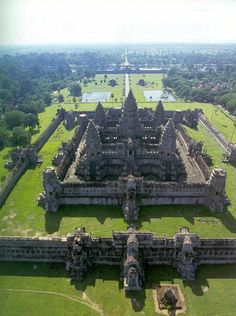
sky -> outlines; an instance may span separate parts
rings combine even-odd
[[[137,43],[182,42],[211,43],[236,42],[236,0],[111,0],[0,0],[0,45],[21,45],[44,44],[76,44]]]

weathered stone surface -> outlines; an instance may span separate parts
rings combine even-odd
[[[162,103],[158,102],[156,109],[139,109],[131,90],[121,109],[112,109],[105,111],[99,102],[95,111],[87,114],[74,114],[77,119],[78,127],[66,150],[61,150],[56,158],[60,164],[56,172],[58,177],[57,184],[57,193],[50,197],[51,187],[47,185],[48,177],[44,178],[45,193],[40,198],[41,204],[44,208],[49,210],[48,200],[53,201],[49,207],[55,211],[59,205],[68,204],[102,204],[121,205],[123,214],[127,222],[132,222],[138,219],[139,207],[143,205],[170,204],[203,204],[208,206],[213,212],[222,211],[228,202],[224,190],[225,181],[222,176],[212,175],[203,157],[201,144],[194,141],[188,136],[181,123],[192,121],[192,126],[198,117],[198,111],[191,112],[187,111],[165,111]],[[72,113],[68,117],[73,117]]]
[[[138,232],[132,224],[126,232],[113,232],[112,238],[94,238],[82,228],[77,228],[73,234],[68,234],[66,238],[42,238],[0,237],[0,261],[17,261],[40,262],[64,262],[67,270],[73,280],[82,280],[91,265],[113,265],[120,266],[121,270],[121,277],[124,283],[124,288],[126,291],[133,290],[141,290],[144,280],[144,265],[163,265],[174,266],[179,272],[184,280],[194,280],[197,267],[202,264],[236,264],[236,238],[202,239],[196,234],[189,232],[188,228],[184,227],[172,238],[156,236],[149,232]]]

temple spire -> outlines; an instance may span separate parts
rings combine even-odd
[[[164,111],[164,107],[161,100],[159,100],[159,102],[157,104],[155,111],[155,118],[156,124],[158,127],[162,125],[164,125],[165,121]]]
[[[105,121],[105,112],[103,107],[101,103],[99,102],[98,102],[95,112],[95,121],[98,125],[103,126]]]
[[[176,134],[174,125],[173,120],[174,119],[170,118],[164,128],[162,132],[161,139],[159,147],[161,151],[166,153],[168,154],[175,153],[176,149]]]
[[[137,111],[138,108],[137,105],[136,101],[133,94],[132,90],[130,88],[127,98],[125,100],[123,107],[124,111]]]
[[[132,139],[141,137],[143,133],[143,129],[138,115],[138,109],[136,101],[133,95],[133,93],[131,89],[124,103],[122,110],[122,116],[120,120],[119,132],[120,132],[121,137],[123,137],[127,139],[130,138]]]
[[[99,133],[93,121],[91,120],[88,125],[83,138],[82,143],[83,150],[82,151],[86,153],[88,155],[93,157],[94,155],[95,157],[98,152],[101,152],[101,141]]]

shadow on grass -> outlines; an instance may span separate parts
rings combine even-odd
[[[11,276],[40,277],[65,277],[65,265],[62,263],[48,263],[28,262],[0,262],[0,276]]]
[[[103,286],[106,291],[114,291],[114,285],[109,281],[113,281],[117,282],[117,287],[127,299],[131,300],[132,307],[135,313],[142,311],[145,305],[146,297],[146,291],[154,288],[154,284],[179,284],[184,288],[190,288],[193,295],[201,296],[208,290],[209,286],[208,280],[215,279],[236,279],[236,265],[205,265],[198,267],[195,281],[187,282],[181,281],[180,276],[175,268],[164,266],[145,266],[145,272],[146,280],[143,285],[143,289],[139,292],[129,292],[125,293],[123,289],[123,285],[120,279],[120,266],[97,266],[93,265],[84,276],[83,282],[71,282],[71,286],[73,286],[79,291],[86,291],[87,287],[94,287],[94,291],[100,292]],[[0,276],[9,276],[38,277],[69,278],[66,273],[64,264],[60,264],[56,263],[52,264],[45,263],[7,262],[0,262]],[[102,281],[97,287],[96,284],[98,280]],[[183,293],[185,297],[185,291]]]
[[[218,265],[214,266],[210,265],[203,265],[198,267],[196,274],[196,280],[187,282],[188,281],[183,281],[183,286],[191,288],[193,294],[197,296],[201,296],[205,294],[204,293],[208,291],[209,285],[209,284],[208,280],[213,279],[236,279],[236,266],[234,265],[229,265],[223,264],[225,265]]]
[[[143,310],[144,306],[145,306],[146,294],[145,288],[140,291],[129,291],[125,292],[125,297],[131,301],[132,307],[135,312],[139,312]]]
[[[143,222],[151,222],[151,219],[160,219],[168,217],[175,218],[183,218],[193,226],[196,217],[200,218],[200,220],[208,222],[214,222],[215,219],[221,221],[227,230],[232,233],[236,233],[236,221],[233,215],[227,210],[227,207],[223,213],[212,213],[210,210],[203,206],[197,205],[189,205],[185,206],[181,205],[160,205],[156,206],[146,206],[141,208],[139,218],[136,224],[138,229],[143,227]],[[96,218],[102,225],[107,218],[123,218],[121,206],[102,205],[67,205],[65,206],[61,206],[56,213],[46,212],[45,215],[45,229],[49,235],[59,230],[61,221],[63,217],[87,217]]]
[[[51,234],[59,230],[61,221],[63,217],[77,217],[75,218],[83,217],[87,217],[96,218],[102,225],[107,218],[122,218],[121,208],[118,206],[86,205],[74,205],[68,206],[63,206],[55,213],[49,212],[45,212],[45,229],[47,233]]]
[[[213,213],[207,208],[203,206],[197,205],[185,205],[187,206],[179,205],[164,205],[158,206],[147,206],[141,208],[140,213],[138,224],[138,228],[142,228],[142,222],[151,222],[151,219],[155,218],[159,218],[159,219],[167,217],[178,218],[183,218],[188,221],[192,225],[194,225],[195,217],[202,218],[203,222],[205,217],[211,217],[213,222],[216,218],[232,233],[236,233],[236,220],[227,207],[223,213]]]

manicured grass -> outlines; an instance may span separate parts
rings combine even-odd
[[[143,90],[162,90],[163,88],[162,80],[163,76],[163,74],[131,74],[130,76],[129,74],[130,82],[130,87],[132,90],[134,94],[134,95],[138,102],[146,102],[146,99],[143,94]],[[143,79],[146,83],[147,84],[143,87],[137,84],[140,79]]]
[[[158,267],[146,267],[145,271],[146,279],[143,290],[136,293],[132,292],[125,295],[122,285],[119,281],[120,271],[120,267],[96,267],[90,268],[83,281],[79,284],[70,284],[70,280],[66,277],[63,265],[57,265],[25,263],[0,263],[0,315],[33,315],[40,316],[57,314],[58,315],[71,315],[75,316],[88,315],[99,315],[93,309],[78,302],[74,302],[68,298],[76,299],[82,302],[86,302],[91,306],[95,307],[100,311],[100,315],[109,316],[118,316],[123,315],[127,316],[142,315],[155,316],[152,286],[157,283],[166,284],[174,283],[180,285],[182,292],[184,296],[187,309],[186,316],[197,316],[214,315],[223,316],[234,315],[235,312],[236,270],[235,266],[226,265],[216,266],[201,266],[198,268],[196,281],[192,282],[183,282],[174,268],[166,267],[162,266]],[[43,291],[42,293],[22,292],[13,292],[18,289],[25,290]],[[43,294],[44,291],[54,292],[56,294]],[[70,298],[60,297],[59,294],[64,294]],[[12,292],[5,289],[12,289]]]
[[[165,103],[164,101],[164,107],[168,110],[174,109],[181,110],[200,108],[202,109],[205,115],[208,119],[226,138],[229,142],[231,140],[232,143],[236,143],[236,130],[234,125],[234,121],[227,116],[224,112],[218,109],[213,105],[208,103],[188,102],[173,102]]]
[[[84,86],[83,82],[79,82],[82,88],[82,93],[87,92],[110,92],[114,94],[113,102],[111,96],[108,101],[108,102],[103,102],[105,107],[108,103],[110,108],[118,105],[121,103],[122,93],[124,82],[124,75],[122,74],[113,74],[107,75],[106,79],[103,74],[99,74],[95,76],[95,80],[85,85]],[[60,92],[64,97],[65,103],[73,103],[73,98],[74,97],[70,96],[69,90],[70,89],[66,88],[60,91]],[[113,87],[112,86],[108,84],[110,79],[114,79],[117,81],[117,85]],[[80,100],[81,99],[76,97],[76,101],[78,105],[78,109],[79,109],[81,104]],[[55,98],[59,94],[55,93],[54,93]],[[115,99],[117,99],[116,103]]]

